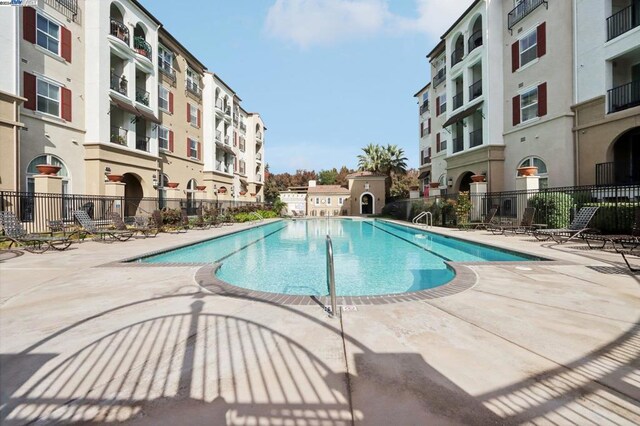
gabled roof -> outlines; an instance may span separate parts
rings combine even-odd
[[[386,178],[386,175],[380,173],[376,173],[368,171],[360,171],[358,172],[352,173],[346,176],[348,180],[349,179],[357,178],[362,177],[382,177]]]
[[[319,185],[314,187],[309,187],[308,192],[310,194],[314,193],[335,194],[351,194],[348,188],[343,187],[339,185]]]

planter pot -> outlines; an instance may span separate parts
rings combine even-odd
[[[60,166],[56,166],[47,164],[39,164],[41,165],[36,165],[36,168],[40,174],[45,175],[56,175],[59,171],[61,168]]]
[[[167,184],[169,188],[177,188],[179,185],[179,183],[175,182],[168,182]]]
[[[485,176],[483,175],[473,175],[471,176],[472,182],[484,182],[485,180]]]
[[[121,182],[123,178],[123,176],[122,175],[112,174],[108,174],[107,177],[110,182]]]
[[[429,185],[429,187],[434,189],[439,188],[439,182],[431,182]]]
[[[200,191],[204,191],[206,188],[206,186],[202,185],[198,185],[200,186],[196,186],[196,189]]]
[[[518,171],[518,175],[521,176],[532,176],[536,175],[538,168],[534,166],[529,166],[531,167],[521,167],[517,169]]]
[[[242,196],[243,196],[248,192],[246,191],[241,191],[240,194]]]
[[[217,193],[224,194],[227,192],[226,188],[221,188],[217,191],[219,192]]]
[[[251,193],[250,196],[254,197],[258,194],[255,193]]]

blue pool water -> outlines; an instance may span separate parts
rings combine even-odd
[[[145,258],[139,260],[147,263],[190,262],[222,262],[222,267],[216,272],[219,279],[239,287],[268,292],[299,295],[326,295],[326,235],[330,235],[333,241],[337,295],[348,296],[394,294],[432,288],[445,284],[454,277],[454,273],[444,261],[511,261],[538,260],[531,257],[478,245],[383,221],[338,219],[320,220],[281,221]]]

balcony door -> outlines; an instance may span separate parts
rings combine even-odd
[[[626,132],[615,142],[613,150],[614,156],[615,184],[635,184],[640,183],[640,127],[636,127]]]

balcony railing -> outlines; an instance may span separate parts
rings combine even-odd
[[[246,133],[246,130],[247,128],[245,123],[241,122],[240,125],[240,129],[242,133]]]
[[[608,102],[609,100],[608,112],[611,113],[620,111],[640,105],[640,80],[637,80],[608,90]]]
[[[452,99],[453,105],[453,110],[454,110],[462,106],[463,104],[463,91],[456,93],[456,95],[454,95]]]
[[[261,161],[262,159],[262,155],[261,153],[257,153],[256,155],[256,159],[257,161]]]
[[[136,149],[147,152],[149,152],[149,142],[150,138],[148,137],[137,137],[136,140]]]
[[[239,119],[239,115],[238,113],[234,113],[233,116],[233,121],[237,123]]]
[[[439,108],[440,114],[445,113],[447,109],[447,105],[446,101],[442,103],[441,103]]]
[[[215,138],[216,142],[221,142],[222,140],[222,132],[220,130],[216,130]]]
[[[519,22],[523,19],[534,10],[542,4],[547,4],[547,0],[522,0],[516,7],[509,12],[508,17],[508,29],[510,30]]]
[[[112,18],[111,17],[110,30],[110,34],[126,43],[128,46],[130,42],[129,30],[128,27],[121,22]]]
[[[201,89],[197,83],[189,80],[187,80],[186,83],[186,88],[187,92],[188,92],[201,99],[202,93]]]
[[[474,147],[479,146],[483,144],[483,131],[481,128],[473,131],[469,133],[470,139],[470,148]]]
[[[223,163],[225,162],[220,161],[216,161],[216,170],[220,172],[227,173],[231,173],[230,170],[230,165]]]
[[[127,82],[125,75],[119,75],[112,72],[111,77],[110,88],[115,91],[127,97],[128,80]]]
[[[126,129],[116,126],[111,126],[111,130],[110,141],[117,144],[122,145],[127,145],[127,138],[128,132]]]
[[[245,152],[246,148],[246,144],[244,138],[240,138],[239,144],[239,148],[241,152]]]
[[[462,137],[460,137],[452,139],[453,149],[453,151],[454,153],[462,151],[464,148],[464,142]]]
[[[225,111],[225,115],[230,116],[231,116],[231,108],[228,104],[225,108],[224,113]]]
[[[262,176],[261,174],[257,174],[256,177],[256,181],[258,182],[262,182]]]
[[[422,165],[429,164],[431,164],[431,157],[424,157],[422,160]]]
[[[433,84],[434,88],[436,87],[445,80],[446,76],[446,68],[443,67],[437,72],[433,79]]]
[[[607,25],[607,41],[611,40],[623,34],[640,25],[640,6],[633,4],[608,17],[606,21]],[[636,10],[634,13],[634,7]]]
[[[465,46],[461,45],[452,52],[451,59],[452,67],[456,65],[457,63],[461,62],[464,56],[464,47]]]
[[[60,12],[66,17],[74,20],[75,22],[78,14],[78,9],[77,0],[45,0],[45,3],[51,6]]]
[[[176,81],[176,72],[174,68],[165,63],[161,63],[159,66],[159,70],[160,72],[168,77],[174,82]]]
[[[482,95],[482,80],[480,79],[474,83],[470,86],[469,87],[469,100],[472,100]]]
[[[470,52],[479,47],[483,45],[482,29],[476,31],[469,37],[468,42],[468,52]]]
[[[262,139],[262,133],[261,131],[257,131],[256,134],[256,140],[261,141]]]
[[[140,36],[136,36],[134,39],[134,48],[137,53],[146,57],[150,60],[152,60],[152,50],[151,46],[144,38]]]
[[[140,103],[146,106],[149,106],[149,92],[146,91],[142,89],[136,88],[136,102]]]
[[[223,112],[224,108],[223,100],[219,98],[215,100],[215,108]]]
[[[224,142],[226,145],[230,145],[230,138],[229,136],[225,136],[224,138]]]
[[[614,162],[600,163],[595,165],[596,185],[621,185],[636,184],[640,183],[640,171],[632,162],[626,161]]]
[[[427,111],[428,111],[429,107],[429,105],[428,101],[424,101],[420,106],[420,115],[421,115]]]

